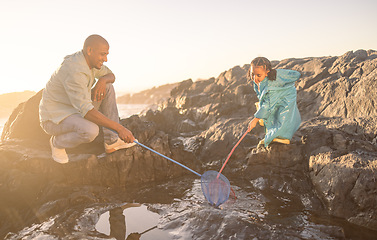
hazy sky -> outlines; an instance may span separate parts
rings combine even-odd
[[[296,0],[271,0],[267,1],[241,0],[134,0],[110,0],[106,1],[90,0],[66,0],[62,1],[46,0],[0,0],[0,20],[2,57],[0,58],[1,74],[1,83],[0,93],[29,90],[37,91],[43,88],[51,75],[60,64],[65,56],[80,50],[86,37],[92,34],[99,34],[106,38],[111,45],[107,65],[117,76],[115,85],[118,92],[136,92],[146,88],[184,80],[189,78],[193,79],[215,77],[234,66],[249,63],[254,57],[264,56],[272,60],[280,60],[293,57],[339,56],[350,50],[367,49],[377,49],[377,0],[318,0],[314,1]]]

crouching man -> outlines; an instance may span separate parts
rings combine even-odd
[[[65,148],[73,148],[83,143],[87,143],[93,141],[99,133],[99,126],[103,127],[105,147],[106,152],[110,153],[120,149],[131,147],[135,145],[133,133],[119,123],[119,117],[114,88],[112,84],[115,80],[115,75],[102,63],[107,62],[107,56],[109,53],[109,44],[104,38],[98,35],[91,35],[86,39],[82,50],[66,57],[61,65],[52,75],[43,91],[42,99],[39,106],[39,113],[41,126],[47,134],[52,135],[50,142],[52,157],[57,163],[67,163],[69,160]]]

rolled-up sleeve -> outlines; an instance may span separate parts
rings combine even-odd
[[[92,104],[90,88],[88,88],[88,78],[91,78],[85,72],[81,71],[70,71],[66,73],[66,77],[63,82],[63,85],[68,96],[70,102],[74,108],[78,110],[81,116],[84,117],[87,113],[89,111],[94,108],[93,104]]]
[[[94,72],[95,78],[99,78],[107,74],[112,73],[112,72],[107,66],[103,65],[102,65],[101,69],[97,70]]]

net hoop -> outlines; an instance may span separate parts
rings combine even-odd
[[[208,202],[216,207],[217,207],[224,203],[228,200],[230,193],[231,189],[229,180],[223,175],[220,173],[216,171],[210,170],[201,175],[201,185],[203,194]]]

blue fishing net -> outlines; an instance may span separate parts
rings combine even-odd
[[[216,207],[217,207],[224,203],[228,200],[231,188],[229,180],[225,176],[218,172],[214,171],[208,171],[201,175],[195,171],[180,163],[154,150],[135,140],[134,142],[147,149],[165,158],[170,161],[175,163],[197,175],[201,177],[201,185],[203,193],[208,202]],[[220,171],[221,172],[225,166],[226,162]],[[227,160],[228,160],[231,154],[230,153]],[[235,150],[233,149],[231,153]]]
[[[217,207],[224,203],[228,200],[230,192],[230,183],[228,179],[223,175],[216,171],[208,171],[201,175],[201,185],[203,193],[208,202],[216,207]]]

